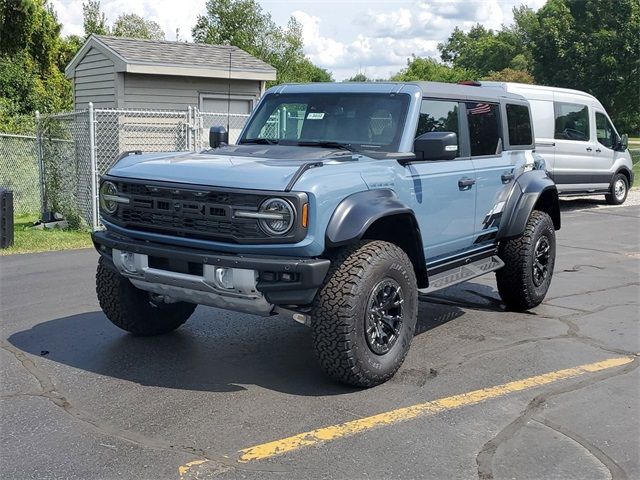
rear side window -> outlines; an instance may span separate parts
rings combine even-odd
[[[599,143],[608,148],[612,149],[614,144],[614,140],[615,132],[611,123],[607,117],[602,113],[596,112],[595,116],[596,122],[596,129],[597,139]]]
[[[521,105],[507,104],[506,107],[509,141],[510,145],[515,146],[523,146],[533,144],[530,114],[527,106]]]
[[[558,102],[554,102],[555,118],[555,127],[554,138],[557,139],[579,141],[588,141],[590,137],[589,132],[589,118],[588,107],[584,105]]]
[[[498,104],[478,103],[468,102],[466,105],[469,128],[470,146],[472,156],[495,155],[499,153],[500,139],[499,116]]]

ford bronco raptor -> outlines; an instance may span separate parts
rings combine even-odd
[[[285,85],[272,88],[264,94],[234,145],[228,144],[228,133],[221,127],[210,129],[210,148],[199,153],[183,152],[124,155],[102,178],[99,190],[100,214],[105,229],[92,234],[100,257],[97,272],[97,296],[104,313],[117,326],[138,336],[168,333],[185,323],[198,304],[265,316],[280,314],[309,325],[319,364],[331,377],[350,385],[370,387],[392,378],[406,357],[417,323],[418,296],[495,271],[499,295],[507,308],[519,311],[540,305],[551,283],[556,251],[555,231],[561,227],[557,188],[547,174],[543,158],[535,153],[529,105],[523,97],[487,87],[424,83],[329,84]]]

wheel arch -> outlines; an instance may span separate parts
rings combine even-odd
[[[380,240],[392,243],[403,249],[413,264],[419,288],[428,287],[428,282],[422,237],[420,229],[413,210],[401,201],[393,190],[387,189],[377,189],[357,193],[346,197],[335,210],[328,224],[325,236],[325,245],[327,249],[333,249],[365,239]]]
[[[532,211],[539,210],[548,214],[552,219],[555,230],[559,230],[561,226],[561,218],[558,192],[555,184],[542,169],[524,173],[514,185],[505,206],[502,222],[496,239],[501,240],[518,237],[523,233]]]
[[[633,177],[633,172],[626,167],[627,166],[623,166],[619,168],[618,169],[613,176],[614,179],[617,174],[622,174],[626,177],[627,181],[628,188],[630,189],[633,185],[634,175]]]

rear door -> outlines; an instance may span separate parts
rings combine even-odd
[[[594,189],[593,176],[594,169],[593,154],[596,149],[596,142],[592,136],[590,107],[586,104],[555,100],[554,105],[554,121],[555,157],[553,173],[553,179],[562,191]]]
[[[466,120],[468,125],[470,152],[476,175],[476,211],[474,223],[474,245],[480,245],[494,241],[500,222],[507,196],[515,177],[512,155],[503,154],[503,146],[507,139],[502,136],[502,112],[498,103],[488,103],[466,102]],[[529,120],[528,107],[515,105],[516,110],[510,109],[510,115],[515,116],[522,115],[520,108],[525,108],[527,120]],[[529,132],[528,142],[533,142],[530,133],[530,121],[524,126]]]

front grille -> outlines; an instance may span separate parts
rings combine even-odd
[[[116,224],[129,229],[191,238],[240,242],[264,240],[267,236],[259,226],[257,220],[244,218],[233,218],[233,208],[256,211],[268,195],[248,193],[185,188],[159,184],[144,184],[117,181],[118,192],[130,199],[130,204],[120,204],[116,213],[112,218]]]

